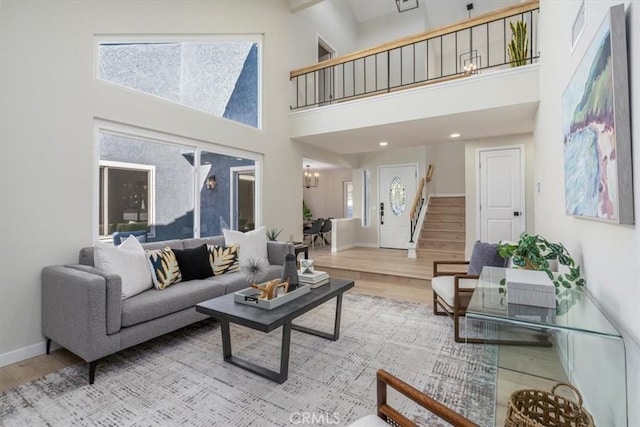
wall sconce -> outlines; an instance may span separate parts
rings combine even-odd
[[[398,11],[398,12],[402,12],[418,8],[419,6],[419,0],[395,0]]]
[[[207,189],[210,190],[215,190],[215,189],[217,185],[216,177],[214,174],[213,176],[209,176],[206,180],[205,184]]]
[[[312,173],[310,170],[310,165],[306,165],[306,170],[304,173],[303,186],[307,188],[318,187],[319,181],[319,173]]]

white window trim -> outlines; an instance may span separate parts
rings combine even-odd
[[[362,227],[366,228],[370,227],[371,223],[371,180],[370,178],[371,174],[369,169],[363,169],[362,174]]]
[[[236,184],[235,175],[240,173],[247,172],[252,172],[255,179],[256,170],[255,166],[248,165],[246,166],[242,166],[230,167],[230,227],[233,229],[238,230],[238,218],[234,218],[234,205],[237,205],[238,202],[236,196]],[[254,196],[254,218],[257,218],[257,201]],[[254,190],[257,194],[256,186],[257,182],[254,182]]]
[[[94,241],[98,239],[97,235],[99,216],[99,192],[95,190],[99,188],[100,150],[100,133],[107,133],[113,135],[145,140],[162,144],[194,149],[196,154],[195,159],[199,161],[199,152],[205,151],[233,157],[240,157],[254,162],[256,182],[255,189],[255,217],[256,229],[263,225],[263,206],[262,202],[263,194],[263,163],[264,159],[262,154],[237,149],[215,143],[197,140],[187,137],[138,127],[96,118],[94,122],[94,163],[93,204],[94,208],[93,219]],[[194,209],[198,209],[194,214],[194,237],[200,237],[199,216],[199,184],[197,180],[197,168],[194,167]]]
[[[149,237],[155,237],[155,178],[155,166],[153,165],[138,164],[132,163],[111,161],[99,160],[99,172],[101,167],[129,170],[144,171],[149,172],[149,182],[147,206],[148,216],[147,222],[149,225]],[[103,218],[108,219],[108,198],[106,198],[103,207]],[[99,238],[103,238],[111,236],[111,234],[99,234]],[[103,183],[103,187],[108,187],[108,179],[104,179]],[[108,225],[108,220],[104,222]]]

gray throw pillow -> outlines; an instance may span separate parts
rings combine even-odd
[[[479,275],[481,272],[483,267],[487,266],[498,267],[505,267],[507,260],[501,257],[498,253],[498,244],[494,244],[477,241],[476,240],[468,267],[467,273],[471,275]]]

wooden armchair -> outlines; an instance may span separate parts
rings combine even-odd
[[[433,310],[436,315],[448,314],[453,315],[454,323],[454,338],[456,342],[479,343],[485,343],[483,339],[471,339],[460,336],[459,325],[459,318],[466,315],[466,310],[478,280],[482,268],[486,266],[505,267],[507,261],[499,256],[497,244],[476,241],[472,251],[470,261],[434,261],[433,268],[433,277],[431,283],[433,291]],[[465,266],[464,270],[453,268],[451,266],[461,267]],[[450,266],[445,272],[441,267]],[[438,311],[439,306],[445,311]]]
[[[431,282],[433,293],[433,311],[435,315],[452,315],[454,322],[454,340],[459,343],[463,342],[474,343],[483,343],[485,340],[460,337],[460,316],[464,316],[468,305],[480,275],[475,275],[467,274],[466,267],[470,261],[433,261],[433,278]],[[461,267],[457,272],[450,268],[443,272],[443,267],[450,267],[453,266],[464,267],[465,272]],[[437,307],[441,307],[445,311],[440,311]]]
[[[420,391],[382,369],[377,371],[377,414],[364,417],[349,426],[352,427],[382,427],[390,425],[402,427],[415,427],[418,425],[396,410],[387,403],[387,385],[415,402],[455,427],[477,427],[477,425],[468,419]]]

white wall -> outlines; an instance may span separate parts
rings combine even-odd
[[[478,167],[476,155],[479,148],[510,146],[522,144],[525,145],[525,211],[526,231],[530,232],[534,232],[534,200],[533,196],[534,184],[533,178],[534,164],[534,148],[533,139],[531,134],[524,134],[501,137],[481,139],[465,142],[465,178],[466,198],[465,202],[466,208],[466,257],[469,259],[474,242],[480,237],[477,234],[477,202],[476,185],[477,181]]]
[[[311,211],[314,218],[344,218],[343,187],[344,181],[352,181],[352,173],[351,169],[340,169],[338,170],[322,170],[314,171],[320,173],[320,178],[319,186],[315,188],[303,188],[303,197],[305,202]]]
[[[394,13],[385,15],[360,23],[357,28],[357,50],[361,50],[394,40],[415,34],[425,31],[425,13],[424,4],[421,4],[419,8],[400,13]]]
[[[610,6],[621,3],[620,1],[587,1],[587,22],[585,30],[573,54],[569,51],[571,27],[580,2],[541,1],[540,37],[541,51],[544,55],[541,65],[540,80],[541,100],[534,134],[536,147],[535,180],[541,182],[541,192],[535,195],[536,213],[534,230],[551,240],[562,242],[581,265],[587,281],[587,287],[594,295],[606,314],[617,326],[625,339],[627,354],[627,374],[629,426],[640,426],[640,309],[640,261],[640,231],[637,226],[622,226],[601,222],[573,218],[565,214],[564,203],[563,146],[561,97],[578,64]],[[640,214],[640,125],[640,8],[637,2],[627,2],[627,23],[632,130],[634,175],[634,202],[636,219]],[[607,384],[602,384],[599,393],[608,393]],[[598,363],[615,363],[599,359]]]
[[[215,143],[264,154],[263,223],[285,229],[283,235],[301,235],[301,215],[298,209],[282,209],[283,205],[297,205],[302,198],[301,169],[281,165],[301,165],[301,158],[288,139],[289,78],[294,38],[290,36],[291,15],[282,0],[242,2],[119,2],[115,8],[113,1],[71,2],[3,2],[0,25],[1,123],[0,136],[2,151],[0,173],[1,212],[0,275],[0,365],[43,353],[40,319],[40,270],[46,265],[76,262],[79,248],[92,244],[97,228],[97,198],[95,194],[97,175],[97,148],[94,142],[94,117],[196,139],[206,146]],[[205,34],[214,31],[220,33],[264,33],[263,58],[263,130],[258,130],[140,94],[98,82],[94,78],[94,34]]]
[[[434,145],[429,147],[432,155],[428,163],[433,163],[435,167],[432,181],[429,185],[428,191],[433,195],[460,194],[465,194],[465,146],[463,142],[452,142]]]
[[[296,41],[293,52],[294,61],[291,69],[308,66],[318,62],[318,36],[332,47],[336,52],[336,57],[356,51],[356,24],[350,9],[346,1],[322,1],[296,14],[292,23],[291,39]]]

